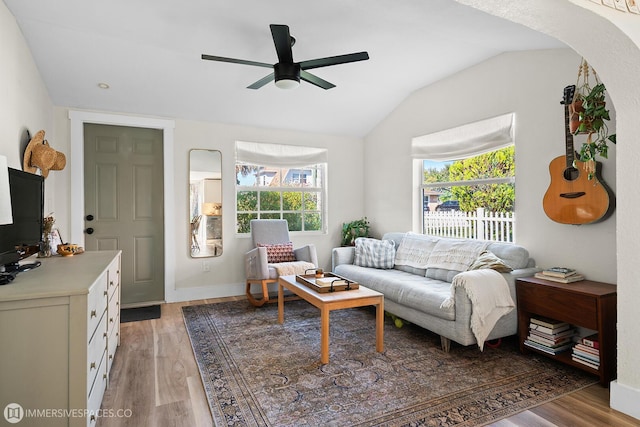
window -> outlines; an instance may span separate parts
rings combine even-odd
[[[514,205],[515,201],[515,151],[511,135],[513,115],[508,115],[414,139],[413,147],[414,155],[424,155],[422,164],[420,192],[423,233],[437,235],[513,242],[515,237]]]
[[[287,146],[272,144],[260,144],[257,148],[255,143],[236,143],[236,211],[237,233],[250,233],[250,219],[287,219],[290,231],[309,232],[324,232],[326,228],[326,213],[324,200],[326,200],[326,161],[304,165],[303,161],[314,160],[326,160],[326,150],[294,146]],[[247,149],[252,151],[248,154],[242,152]],[[262,155],[255,154],[262,151]]]

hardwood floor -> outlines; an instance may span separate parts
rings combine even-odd
[[[162,305],[162,318],[153,320],[125,323],[121,324],[121,343],[114,360],[109,387],[106,391],[102,406],[103,414],[109,414],[98,419],[97,427],[146,426],[185,426],[189,427],[212,426],[212,421],[199,373],[183,321],[181,307],[185,305],[209,303],[246,299],[242,297],[236,297],[167,304]],[[492,424],[496,427],[554,427],[608,426],[625,427],[640,426],[640,421],[609,408],[609,390],[597,384]]]

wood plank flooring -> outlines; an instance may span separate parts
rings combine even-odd
[[[246,299],[242,296],[236,297],[166,304],[162,304],[162,318],[153,320],[125,323],[121,325],[121,345],[116,354],[111,374],[109,387],[105,393],[102,406],[103,413],[115,416],[98,418],[97,427],[141,427],[145,426],[198,427],[212,426],[212,421],[203,387],[183,320],[181,308],[185,305],[210,303]],[[492,424],[495,427],[595,427],[606,426],[627,427],[640,426],[640,421],[609,408],[609,390],[597,384]]]

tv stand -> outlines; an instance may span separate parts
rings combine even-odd
[[[20,272],[25,272],[31,270],[40,266],[41,264],[41,262],[40,261],[36,261],[32,263],[27,263],[19,265],[17,271]]]
[[[13,273],[7,273],[3,272],[1,273],[0,274],[0,285],[5,285],[11,283],[15,278],[15,274]]]

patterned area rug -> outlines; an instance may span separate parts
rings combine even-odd
[[[232,302],[183,307],[183,314],[216,426],[477,426],[493,422],[597,382],[595,377],[540,356],[519,354],[515,339],[504,340],[500,346],[480,352],[477,346],[462,347],[452,342],[450,353],[441,352],[439,336],[412,325],[397,329],[389,318],[385,322],[385,352],[375,353],[375,311],[371,308],[340,310],[331,312],[330,343],[330,364],[320,365],[319,310],[303,301],[288,301],[285,306],[285,324],[278,324],[276,303],[256,308],[244,301]]]

